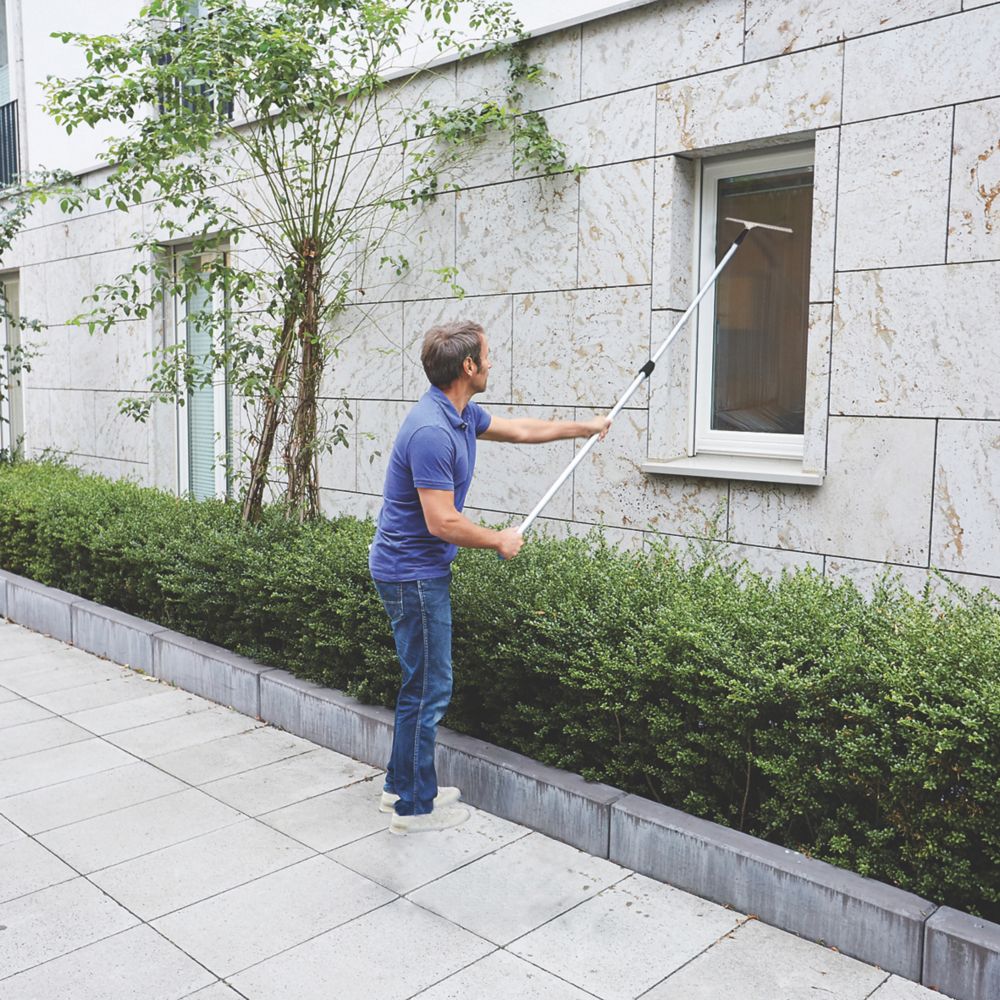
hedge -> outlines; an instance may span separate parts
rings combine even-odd
[[[659,547],[645,553],[622,552],[597,537],[558,540],[534,535],[517,559],[502,563],[492,552],[463,550],[454,567],[455,694],[446,723],[487,740],[997,921],[1000,917],[1000,609],[994,597],[939,585],[914,598],[888,577],[866,598],[850,581],[832,582],[809,570],[769,579],[702,555]],[[366,570],[373,524],[347,517],[298,525],[271,507],[258,527],[242,527],[235,504],[193,501],[47,464],[21,464],[0,469],[0,566],[215,643],[380,704],[392,705],[398,671],[388,624]]]

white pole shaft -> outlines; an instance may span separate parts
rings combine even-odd
[[[654,365],[690,317],[701,300],[711,288],[729,261],[738,249],[743,239],[750,229],[746,228],[738,236],[689,306],[652,357],[651,361]],[[517,529],[519,534],[524,535],[548,503],[598,441],[600,435],[595,433],[576,454],[573,459],[551,486]],[[608,415],[612,422],[638,388],[647,379],[652,367],[649,363],[635,378]]]

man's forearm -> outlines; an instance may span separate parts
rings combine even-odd
[[[456,510],[453,515],[447,517],[435,524],[428,524],[428,530],[437,537],[449,543],[468,548],[484,548],[497,549],[500,532],[476,524]]]
[[[591,424],[578,421],[554,420],[549,421],[529,418],[524,418],[516,421],[519,425],[523,435],[520,443],[543,443],[551,441],[584,437],[588,437],[595,432]]]

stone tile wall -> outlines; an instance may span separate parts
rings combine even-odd
[[[346,398],[355,417],[349,443],[322,458],[324,510],[362,515],[376,512],[385,463],[398,422],[425,387],[418,353],[422,332],[439,318],[477,317],[489,331],[494,365],[484,403],[501,415],[584,417],[609,406],[694,296],[700,160],[794,142],[815,147],[805,468],[827,476],[820,487],[643,474],[640,463],[687,454],[693,371],[691,327],[680,335],[613,431],[546,511],[545,527],[567,535],[601,524],[623,546],[717,533],[723,554],[769,572],[803,566],[870,585],[886,564],[901,571],[905,585],[918,589],[929,578],[1000,588],[1000,338],[1000,90],[996,82],[1000,3],[971,0],[661,0],[535,40],[532,53],[546,63],[545,77],[527,93],[527,107],[542,110],[583,175],[540,178],[515,168],[508,138],[488,142],[455,180],[461,186],[428,204],[388,252],[405,252],[414,266],[401,280],[360,270],[353,304],[337,322],[338,354],[323,384],[330,409]],[[25,417],[31,449],[53,448],[98,471],[171,487],[175,479],[174,415],[161,411],[148,426],[131,424],[116,413],[117,400],[137,387],[163,323],[130,324],[94,338],[67,323],[94,284],[111,279],[129,259],[128,234],[153,217],[149,205],[123,213],[92,210],[68,222],[48,205],[3,265],[20,269],[23,311],[49,323],[26,386]],[[571,442],[531,449],[483,444],[469,510],[490,521],[526,512],[574,452]],[[488,58],[441,70],[432,92],[470,94],[497,87],[504,67]],[[434,270],[454,266],[467,296],[453,301]],[[387,179],[398,173],[402,150],[384,163]],[[385,100],[406,95],[395,83]]]

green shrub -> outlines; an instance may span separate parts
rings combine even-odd
[[[643,555],[619,551],[600,540],[533,537],[518,559],[505,563],[486,551],[464,550],[456,562],[453,584],[455,689],[448,725],[522,752],[993,919],[1000,918],[1000,612],[993,597],[937,586],[914,598],[888,579],[866,600],[850,582],[833,583],[808,570],[768,580],[746,569],[660,547]],[[391,706],[399,682],[391,633],[366,569],[372,523],[343,518],[298,525],[271,508],[256,528],[242,527],[234,504],[184,501],[157,491],[82,475],[68,468],[28,463],[0,469],[0,565],[350,692],[365,700]]]

